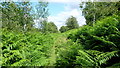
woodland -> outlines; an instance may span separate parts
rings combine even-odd
[[[82,10],[82,13],[84,16],[86,20],[86,25],[80,26],[79,27],[78,22],[74,16],[69,17],[65,22],[66,26],[62,26],[59,30],[57,27],[54,23],[55,22],[48,22],[47,19],[48,15],[49,17],[48,8],[47,9],[49,2],[37,2],[36,7],[32,7],[31,2],[15,2],[11,1],[13,2],[0,2],[1,17],[0,20],[1,21],[0,26],[1,24],[0,33],[0,55],[1,53],[0,60],[0,65],[7,68],[12,67],[17,67],[21,68],[29,66],[30,67],[37,66],[43,68],[53,67],[58,68],[67,68],[65,67],[72,68],[87,68],[85,67],[98,68],[103,67],[112,68],[110,67],[119,68],[120,66],[120,2],[84,2],[79,4],[79,8],[83,9]],[[37,28],[36,28],[34,20],[40,20],[36,22],[39,24]],[[82,5],[84,4],[85,6]]]

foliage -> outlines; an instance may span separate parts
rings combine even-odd
[[[45,34],[38,32],[34,31],[20,32],[13,31],[5,29],[6,28],[2,29],[2,53],[2,58],[1,56],[2,62],[2,66],[48,66],[65,67],[70,66],[74,67],[81,66],[95,66],[100,67],[102,66],[109,67],[116,64],[116,65],[120,65],[118,64],[120,61],[117,59],[120,59],[120,45],[119,40],[120,42],[119,21],[120,16],[115,15],[115,16],[108,17],[104,19],[102,19],[92,26],[83,26],[78,29],[75,29],[67,31],[63,33],[55,33]],[[48,24],[47,21],[46,24]]]
[[[118,28],[119,28],[118,26],[120,22],[119,23],[120,17],[118,16],[110,16],[112,17],[108,17],[99,21],[95,24],[94,25],[93,27],[89,26],[84,26],[80,28],[79,28],[77,32],[70,34],[69,34],[68,38],[75,42],[76,42],[84,47],[85,51],[79,50],[79,52],[78,50],[79,55],[82,55],[82,52],[84,56],[78,56],[77,55],[76,63],[77,63],[81,66],[87,66],[85,65],[92,66],[101,66],[101,63],[103,66],[103,64],[107,66],[108,66],[110,65],[106,65],[109,64],[111,64],[111,65],[120,61],[114,60],[112,60],[118,57],[110,58],[114,56],[115,56],[115,54],[119,57],[118,60],[120,57],[119,58],[120,43],[117,42],[120,41],[120,36],[119,32],[120,33]],[[91,54],[92,52],[91,51],[89,52],[89,50],[94,50],[92,51],[94,52],[92,53],[96,52],[97,51],[98,53],[94,53],[96,54],[98,54],[98,55],[95,56],[103,55],[107,57],[105,58],[106,57],[102,58],[102,56],[100,60],[96,59],[95,58],[94,54],[93,54],[93,57]],[[110,60],[111,60],[111,62],[107,62]],[[103,63],[102,59],[103,60],[105,61]],[[88,52],[86,52],[87,49],[88,51]],[[99,54],[99,52],[100,53],[102,54]],[[110,63],[113,62],[115,63]],[[86,55],[86,59],[85,57]],[[108,63],[106,64],[104,64],[106,63]]]
[[[118,7],[120,2],[85,2],[84,5],[85,3],[85,7],[82,3],[82,5],[80,5],[80,9],[81,8],[84,10],[82,12],[85,17],[86,21],[86,24],[89,25],[93,25],[96,21],[104,18],[108,16],[112,16],[114,14],[119,14],[119,7]]]
[[[82,51],[84,50],[79,50],[78,53],[79,56],[76,56],[76,61],[74,62],[78,65],[85,66],[102,66],[100,65],[107,62],[105,61],[109,61],[107,60],[111,59],[111,57],[116,56],[118,56],[118,52],[117,54],[118,51],[106,52],[105,53],[94,50],[88,50]]]
[[[75,17],[71,16],[71,17],[67,19],[66,23],[66,27],[67,26],[69,30],[74,29],[79,27],[78,23]]]
[[[63,26],[58,30],[62,33],[68,30],[68,27],[67,26]]]
[[[79,26],[77,21],[75,17],[72,16],[70,17],[66,20],[66,26],[62,26],[59,30],[61,33],[65,32],[69,30],[78,28]]]
[[[102,49],[102,52],[104,48],[104,52],[108,51],[112,51],[117,49],[118,50],[120,49],[119,46],[119,42],[117,45],[114,41],[110,40],[112,36],[112,40],[114,38],[116,38],[116,41],[119,41],[119,35],[120,37],[118,27],[119,23],[118,19],[120,18],[117,16],[111,16],[113,17],[109,17],[97,22],[93,27],[89,26],[85,26],[80,28],[77,32],[78,33],[72,34],[70,34],[68,38],[70,38],[74,41],[76,41],[81,44],[84,45],[85,49],[93,49],[101,51]]]
[[[42,34],[37,32],[37,33],[28,32],[24,34],[23,33],[9,32],[9,35],[7,30],[6,32],[5,30],[4,30],[2,37],[2,59],[3,57],[2,63],[3,61],[2,65],[5,66],[46,66],[44,65],[49,64],[49,61],[48,60],[50,56],[49,53],[49,51],[52,46],[53,45],[50,45],[54,43],[50,41],[53,39],[50,35],[48,35],[46,36]],[[47,37],[46,39],[44,38]]]
[[[43,24],[43,25],[42,29],[41,29],[43,33],[57,33],[58,31],[57,26],[52,22],[48,22],[44,21]]]
[[[78,43],[73,42],[70,40],[67,41],[67,42],[60,45],[59,44],[59,48],[57,52],[58,56],[57,54],[57,58],[56,62],[57,60],[56,66],[59,67],[73,66],[75,65],[74,62],[76,59],[76,55],[79,53],[77,53],[79,49],[83,49],[83,47],[82,46],[77,44]]]
[[[11,1],[13,2],[2,2],[1,1],[0,6],[1,4],[0,9],[2,9],[2,18],[1,16],[2,20],[2,28],[5,28],[9,30],[22,31],[27,32],[25,31],[29,31],[35,28],[35,23],[38,23],[39,24],[39,28],[42,28],[43,24],[42,26],[43,23],[42,23],[45,19],[46,21],[46,19],[48,15],[48,9],[47,7],[48,3],[44,2],[39,2],[36,6],[36,8],[33,8],[33,7],[29,1],[27,2],[15,2]]]
[[[90,17],[87,18],[91,21],[87,21],[90,22],[94,20],[94,23],[96,20],[96,23],[91,26],[85,25],[78,28],[80,26],[78,26],[76,18],[72,16],[72,17],[68,18],[66,22],[66,26],[62,26],[60,30],[60,31],[65,33],[57,33],[58,31],[56,25],[52,22],[47,22],[46,20],[41,20],[38,22],[42,21],[40,24],[40,29],[36,28],[33,27],[33,22],[34,16],[32,16],[31,11],[31,7],[30,2],[22,2],[18,3],[12,2],[1,2],[0,4],[1,4],[0,8],[2,8],[2,21],[3,19],[2,25],[3,23],[2,29],[0,29],[1,33],[0,32],[0,37],[2,41],[0,41],[1,48],[0,55],[1,53],[0,60],[0,65],[3,66],[46,66],[65,67],[72,66],[72,68],[75,67],[87,67],[85,66],[99,67],[103,66],[104,67],[110,67],[119,66],[120,60],[120,16],[118,15],[118,11],[116,11],[117,8],[119,9],[119,3],[116,4],[116,2],[111,4],[110,3],[96,3],[90,4],[92,3],[87,3],[87,5],[83,11],[86,11],[86,13],[91,13]],[[39,2],[39,3],[36,10],[38,15],[35,19],[43,18],[45,19],[47,16],[47,7],[48,3]],[[107,4],[107,11],[110,10],[111,11],[106,13],[104,8],[100,13],[100,10]],[[96,4],[96,7],[100,7],[98,9],[94,9],[91,7]],[[95,14],[98,14],[99,17],[98,17],[94,15],[93,10],[94,10]],[[116,15],[111,14],[115,9],[115,12]],[[109,10],[115,6],[116,8]],[[99,15],[99,13],[102,15],[102,16]],[[114,16],[109,16],[109,15],[113,15]],[[102,5],[102,7],[99,6]],[[90,9],[87,8],[90,7]],[[108,16],[110,17],[105,17]]]
[[[44,22],[47,18],[49,14],[48,15],[48,10],[47,5],[48,7],[48,2],[40,2],[42,1],[38,2],[38,3],[35,7],[35,9],[33,13],[34,15],[34,17],[36,21],[37,24],[38,22],[38,28],[41,29],[42,29],[43,25],[43,20]]]
[[[0,8],[2,9],[2,28],[7,28],[9,30],[16,30],[16,29],[20,31],[26,31],[31,29],[33,25],[33,21],[32,17],[30,13],[31,9],[31,6],[29,2],[18,2],[20,3],[12,2],[1,2],[0,4],[1,4]]]

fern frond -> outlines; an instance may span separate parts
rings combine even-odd
[[[88,60],[83,57],[77,56],[76,55],[77,60],[76,61],[77,64],[81,64],[83,66],[93,66],[95,65]]]
[[[10,65],[13,66],[28,66],[30,63],[31,62],[27,59],[23,59],[19,61],[12,64]]]
[[[113,52],[108,52],[100,54],[101,55],[96,56],[96,58],[98,62],[99,64],[100,62],[100,66],[103,62],[104,63],[108,60],[115,56],[119,56],[117,55],[118,51],[111,51]]]
[[[115,56],[118,56],[118,51],[106,52],[104,53],[99,51],[93,50],[88,50],[82,51],[84,50],[79,50],[79,54],[78,52],[79,56],[76,56],[76,63],[79,64],[89,66],[87,65],[92,66],[100,66],[100,65],[105,63],[110,59]]]
[[[77,60],[76,59],[76,63],[80,63],[82,65],[86,64],[92,66],[94,65],[94,57],[90,56],[86,51],[79,50],[79,54],[78,52],[79,56],[76,56]]]

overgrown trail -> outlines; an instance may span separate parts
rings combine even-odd
[[[51,51],[50,54],[51,52],[50,57],[51,55],[50,59],[50,63],[49,66],[55,66],[57,55],[56,48],[60,45],[66,42],[67,41],[65,36],[63,35],[59,35],[55,37],[54,38],[54,43],[50,51]]]

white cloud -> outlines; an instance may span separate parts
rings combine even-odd
[[[53,22],[57,25],[58,29],[62,26],[65,25],[66,19],[67,19],[71,16],[77,17],[76,18],[80,26],[84,25],[85,23],[85,19],[83,15],[82,17],[82,11],[77,8],[70,8],[70,6],[66,6],[64,9],[66,10],[61,12],[55,16],[50,16],[48,17],[48,21],[52,21]]]
[[[77,17],[76,18],[77,20],[79,25],[81,26],[84,25],[86,20],[85,19],[83,15],[82,17],[82,12],[79,8],[79,2],[78,4],[76,3],[67,3],[65,7],[63,9],[65,10],[61,12],[60,13],[53,16],[51,14],[48,18],[48,21],[51,22],[51,21],[55,23],[55,24],[58,28],[58,30],[61,26],[65,25],[66,20],[71,16]],[[35,26],[39,25],[37,24],[37,22]],[[59,7],[58,6],[58,8],[59,8]]]
[[[74,9],[79,9],[79,4],[81,3],[66,3],[66,6],[63,8],[68,11],[70,10],[70,11]]]

